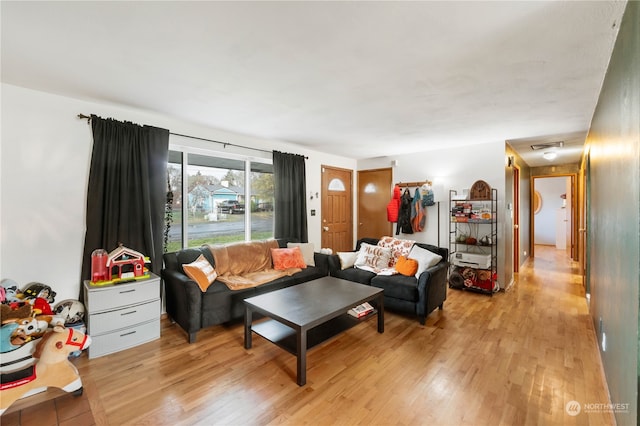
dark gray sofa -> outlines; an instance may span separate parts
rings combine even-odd
[[[448,249],[422,243],[415,243],[420,247],[442,256],[442,260],[436,265],[423,272],[418,279],[398,274],[389,276],[377,275],[372,272],[352,267],[342,270],[339,257],[335,255],[329,256],[329,272],[332,276],[384,289],[384,307],[388,309],[416,315],[420,323],[424,325],[428,314],[437,308],[442,309],[446,299],[448,262]],[[378,239],[371,238],[358,239],[355,252],[359,250],[362,243],[366,243],[374,245],[378,244]]]
[[[256,287],[232,291],[223,283],[217,280],[203,293],[196,283],[189,278],[183,271],[182,265],[190,263],[197,259],[201,254],[215,267],[214,259],[208,247],[182,249],[184,250],[164,254],[164,267],[161,272],[165,288],[165,303],[168,316],[187,332],[189,343],[195,342],[197,332],[204,328],[243,318],[245,310],[243,300],[246,298],[320,278],[328,275],[328,254],[314,253],[315,266],[306,268],[291,276],[283,277]],[[294,241],[283,239],[278,239],[278,245],[285,248],[288,242]]]

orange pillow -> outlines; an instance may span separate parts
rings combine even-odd
[[[206,292],[207,288],[214,282],[217,277],[217,274],[215,270],[206,258],[201,254],[195,261],[189,264],[184,264],[183,269],[187,276],[194,280],[200,288],[202,292]]]
[[[395,267],[398,272],[403,275],[408,276],[415,276],[418,269],[418,262],[413,259],[409,259],[403,256],[400,256],[397,261]]]
[[[274,269],[279,270],[283,270],[291,268],[306,268],[306,264],[299,246],[289,248],[281,248],[277,249],[271,248],[271,252]]]

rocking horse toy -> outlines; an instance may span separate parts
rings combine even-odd
[[[32,367],[32,374],[13,381],[3,382],[0,386],[0,416],[14,402],[20,398],[38,393],[49,387],[56,387],[68,392],[72,392],[77,395],[82,394],[82,383],[76,367],[68,359],[69,354],[76,351],[85,349],[91,344],[91,337],[76,329],[57,326],[41,337],[32,356],[38,360]]]

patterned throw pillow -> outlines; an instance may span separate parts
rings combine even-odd
[[[377,245],[383,247],[391,249],[392,255],[389,262],[388,267],[394,267],[398,260],[400,256],[408,257],[408,255],[412,248],[415,243],[414,240],[399,239],[392,237],[388,236],[384,236],[378,241]]]
[[[283,270],[291,268],[299,268],[303,269],[307,266],[299,246],[290,248],[279,248],[277,249],[271,248],[271,252],[274,269],[279,270]]]
[[[377,273],[378,272],[388,267],[389,261],[392,254],[391,249],[384,247],[362,243],[355,263],[355,267]]]
[[[185,274],[195,281],[200,288],[202,292],[206,292],[207,288],[214,282],[217,277],[216,271],[206,258],[201,254],[195,261],[189,264],[184,264],[183,267]]]

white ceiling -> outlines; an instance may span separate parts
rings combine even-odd
[[[533,142],[569,139],[581,147],[590,124],[626,2],[589,1],[553,2],[540,1],[520,2],[398,2],[179,2],[20,2],[2,1],[2,82],[87,100],[116,103],[163,113],[195,123],[252,136],[287,141],[320,151],[356,158],[367,158],[496,141],[511,141],[531,167],[536,165],[536,158],[526,156]],[[556,163],[578,161],[580,149],[577,156],[561,155]]]

